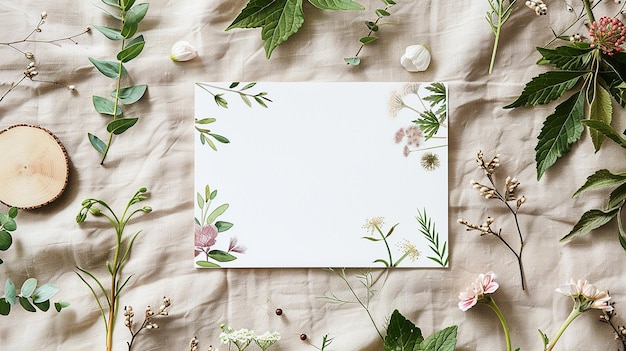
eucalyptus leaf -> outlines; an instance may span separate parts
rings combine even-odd
[[[6,215],[1,213],[0,214],[0,222],[2,226],[3,229],[7,231],[15,231],[17,228],[17,224],[13,217],[11,217],[10,213]]]
[[[26,297],[31,297],[35,290],[37,285],[37,280],[34,278],[30,278],[23,282],[23,283],[20,289],[20,295]]]
[[[620,184],[626,182],[626,173],[612,173],[606,169],[602,169],[597,171],[593,174],[588,177],[584,185],[573,194],[573,198],[577,196],[583,192],[589,189]]]
[[[11,234],[6,231],[2,230],[4,231],[0,231],[0,251],[5,251],[9,249],[12,244],[12,238]]]
[[[120,8],[118,1],[119,0],[101,0],[103,3],[107,5],[117,7],[115,8]]]
[[[148,3],[140,3],[142,4],[138,4],[127,11],[125,19],[125,23],[135,24],[135,25],[142,21],[148,11],[149,5]]]
[[[45,312],[49,310],[50,306],[50,301],[48,300],[45,301],[40,303],[35,303],[35,306],[41,310],[41,311]]]
[[[362,10],[365,8],[356,2],[351,0],[308,0],[311,4],[320,9],[325,10]]]
[[[9,304],[5,297],[1,298],[0,299],[0,315],[9,315],[11,308],[11,304]]]
[[[343,59],[347,64],[352,65],[359,65],[360,63],[360,58],[358,57],[347,57]]]
[[[136,0],[125,0],[124,3],[124,9],[127,11],[134,5],[135,1]]]
[[[15,299],[17,295],[16,287],[14,283],[12,282],[10,278],[7,278],[5,282],[5,297],[4,297],[9,304],[14,305],[15,305]]]
[[[121,32],[121,35],[125,38],[130,38],[137,32],[138,28],[138,24],[129,22],[124,22]]]
[[[95,25],[91,25],[100,32],[106,37],[111,40],[121,40],[124,38],[121,34],[119,30],[113,28]]]
[[[127,72],[122,64],[118,62],[99,60],[94,58],[88,57],[89,60],[101,73],[110,78],[117,78],[121,70],[121,76],[124,76]]]
[[[122,114],[121,108],[115,104],[116,103],[103,97],[98,96],[94,95],[92,98],[92,102],[94,107],[97,112],[103,114],[113,116],[114,114],[118,116]]]
[[[127,62],[137,57],[142,51],[146,43],[143,40],[143,36],[139,36],[138,38],[141,38],[141,41],[136,42],[129,45],[117,54],[117,59],[123,62]]]
[[[592,231],[596,229],[601,227],[609,222],[617,215],[619,208],[615,208],[605,212],[601,210],[595,209],[590,210],[584,213],[579,220],[574,226],[572,230],[566,235],[559,241],[564,241],[572,238],[582,236],[588,234]]]
[[[134,125],[138,120],[138,118],[121,118],[111,121],[107,126],[107,131],[113,134],[118,135],[124,132]]]
[[[97,152],[98,151],[101,155],[102,153],[103,155],[106,150],[106,144],[100,139],[96,136],[90,133],[88,133],[88,138],[91,144]]]
[[[210,250],[208,254],[209,257],[219,262],[227,262],[231,261],[236,260],[236,257],[226,252],[219,250]]]
[[[366,44],[368,44],[376,40],[378,38],[376,37],[371,36],[367,36],[359,39],[360,42],[365,45]]]
[[[557,106],[554,113],[548,116],[538,137],[539,141],[535,149],[536,153],[537,171],[537,179],[539,180],[548,168],[552,166],[556,161],[570,150],[573,143],[580,139],[584,128],[580,122],[584,117],[584,105],[585,95],[584,89],[573,95],[568,99]]]
[[[64,308],[66,308],[70,306],[70,303],[62,301],[61,302],[57,302],[54,304],[55,306],[56,311],[59,312]]]
[[[36,311],[35,307],[31,304],[27,298],[25,297],[20,296],[19,298],[19,302],[20,304],[26,311],[31,312],[36,312]]]
[[[145,93],[148,85],[143,84],[139,85],[122,88],[119,91],[118,97],[119,101],[126,105],[129,105],[134,103],[141,99]],[[111,97],[115,98],[116,92],[114,89],[110,94]]]
[[[45,284],[36,289],[34,293],[33,298],[34,303],[41,303],[53,297],[59,290],[57,287],[51,284]]]
[[[15,207],[11,207],[7,213],[10,218],[14,218],[17,217],[18,213],[18,209]]]
[[[390,16],[390,13],[387,11],[383,9],[376,9],[375,12],[378,17],[383,17]]]

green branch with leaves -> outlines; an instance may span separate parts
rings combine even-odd
[[[385,4],[385,8],[378,8],[374,11],[377,17],[374,21],[365,21],[365,25],[369,31],[367,35],[359,39],[359,41],[361,44],[355,55],[352,57],[348,57],[344,58],[345,62],[350,65],[359,65],[361,61],[359,55],[364,47],[378,39],[378,37],[373,35],[379,32],[380,26],[393,24],[395,23],[389,22],[380,23],[382,19],[391,15],[389,10],[392,6],[396,5],[396,2],[392,0],[381,0]]]
[[[507,22],[514,8],[516,0],[488,0],[491,10],[486,12],[486,19],[494,35],[494,41],[488,73],[491,74],[495,63],[501,33],[503,25]],[[508,1],[508,6],[504,3]]]
[[[110,276],[109,289],[105,288],[104,283],[96,277],[96,275],[77,266],[77,275],[90,290],[95,300],[104,323],[106,335],[106,350],[111,351],[113,346],[113,332],[118,313],[121,294],[133,275],[122,277],[122,269],[130,257],[132,247],[141,231],[136,232],[130,236],[125,236],[124,231],[128,223],[133,216],[140,213],[149,213],[153,209],[148,206],[138,207],[134,205],[146,200],[147,189],[143,186],[130,199],[119,217],[107,203],[101,199],[89,198],[83,201],[79,212],[76,218],[77,223],[84,223],[89,214],[96,217],[105,217],[112,226],[115,232],[115,251],[111,261],[107,261],[105,265]]]
[[[447,267],[449,263],[449,259],[447,249],[447,241],[440,242],[439,235],[435,225],[427,214],[425,208],[422,212],[418,208],[418,215],[416,218],[420,226],[419,230],[429,243],[429,247],[434,254],[434,256],[428,256],[428,258],[443,267]]]
[[[114,14],[104,10],[107,14],[120,22],[120,28],[114,28],[94,25],[93,27],[103,34],[107,39],[120,42],[120,50],[116,56],[116,61],[101,60],[89,57],[90,61],[100,73],[109,78],[115,79],[115,89],[109,93],[109,97],[92,96],[92,103],[97,112],[110,118],[106,128],[108,135],[106,143],[94,134],[88,132],[88,138],[92,146],[101,156],[100,165],[104,164],[112,143],[113,136],[122,134],[137,123],[138,117],[125,117],[120,105],[130,105],[135,103],[143,97],[147,88],[145,84],[122,87],[122,78],[128,74],[124,64],[136,58],[143,51],[145,44],[143,35],[135,36],[139,24],[144,18],[148,10],[149,4],[145,3],[135,4],[135,0],[101,0],[104,4],[114,8],[117,13]]]

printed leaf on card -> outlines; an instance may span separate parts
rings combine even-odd
[[[553,165],[556,161],[570,150],[573,143],[580,139],[585,126],[580,123],[584,116],[585,91],[581,90],[556,107],[555,111],[552,115],[548,116],[538,137],[539,141],[535,149],[536,153],[537,171],[537,179],[539,180],[547,169]]]

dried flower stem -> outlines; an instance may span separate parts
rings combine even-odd
[[[157,312],[154,312],[150,306],[147,306],[144,319],[142,323],[139,328],[135,332],[133,329],[133,320],[134,312],[131,306],[127,306],[124,313],[125,319],[125,325],[128,329],[131,335],[131,340],[127,342],[128,350],[131,351],[134,342],[136,338],[141,331],[145,329],[158,329],[158,325],[151,320],[157,316],[166,316],[169,314],[167,309],[171,304],[171,300],[165,296],[163,299],[163,303]]]

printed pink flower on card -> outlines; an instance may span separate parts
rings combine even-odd
[[[218,234],[218,230],[216,226],[211,224],[212,225],[201,226],[197,224],[195,226],[195,247],[210,247],[216,244],[216,238]]]
[[[231,237],[230,240],[229,245],[228,252],[234,252],[238,253],[245,254],[245,253],[247,249],[245,246],[241,245],[238,244],[238,241],[236,237]]]

